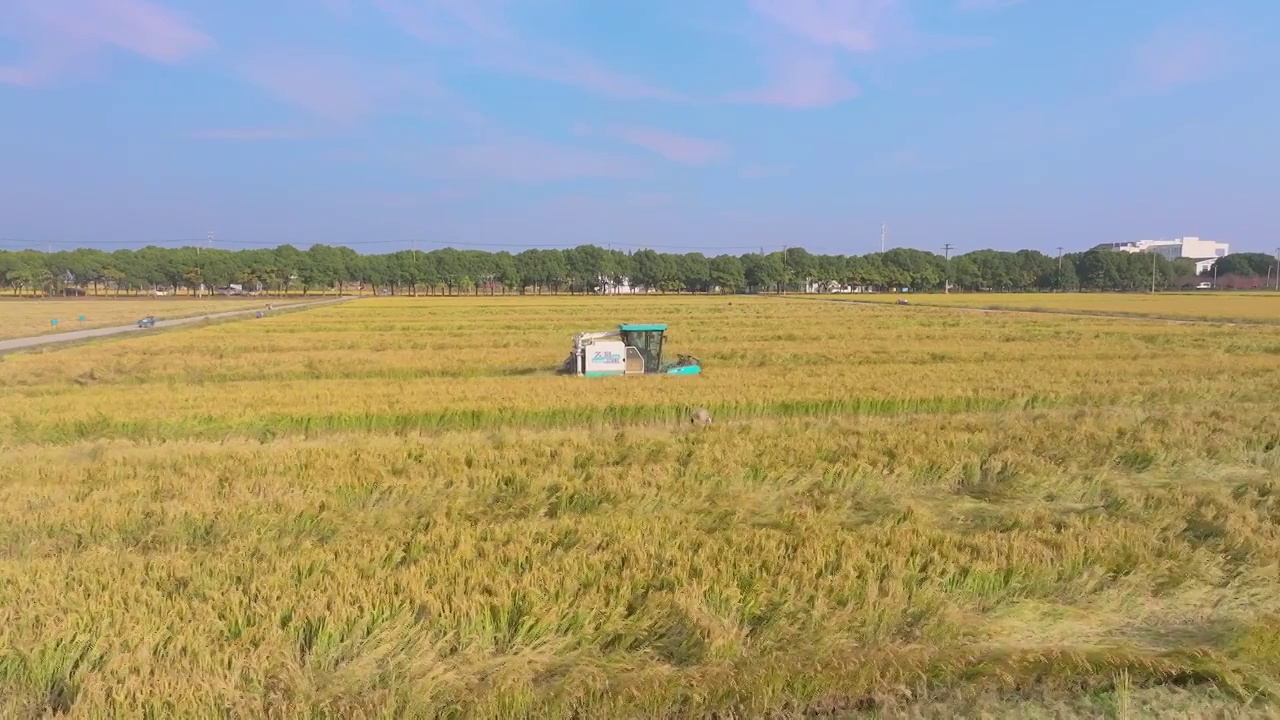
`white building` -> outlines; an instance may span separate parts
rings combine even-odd
[[[1211,270],[1216,262],[1217,258],[1197,259],[1195,261],[1195,271],[1197,275],[1200,275],[1206,273]]]
[[[1198,237],[1188,236],[1174,239],[1143,240],[1117,243],[1107,243],[1099,245],[1094,249],[1108,249],[1120,252],[1136,253],[1141,252],[1150,252],[1158,254],[1170,260],[1185,258],[1195,260],[1196,274],[1202,274],[1212,269],[1217,259],[1229,254],[1229,247],[1227,243],[1205,240]]]
[[[1215,260],[1230,253],[1228,243],[1205,240],[1197,237],[1188,236],[1174,239],[1142,240],[1098,245],[1096,249],[1109,249],[1121,252],[1154,252],[1169,259],[1188,258],[1199,260]]]

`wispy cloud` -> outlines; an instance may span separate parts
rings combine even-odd
[[[724,143],[680,135],[653,128],[643,127],[625,127],[615,130],[616,136],[624,142],[646,149],[672,161],[690,165],[704,165],[727,156],[730,150]]]
[[[436,48],[461,52],[470,61],[493,69],[579,88],[600,96],[628,100],[646,99],[680,100],[680,94],[638,77],[614,70],[589,55],[521,32],[509,17],[504,4],[497,0],[376,0],[377,6],[406,33]]]
[[[345,19],[351,18],[355,12],[355,8],[353,4],[353,0],[318,0],[321,6],[333,15],[340,18]]]
[[[432,68],[399,66],[370,63],[339,55],[314,54],[303,51],[273,50],[246,56],[236,68],[241,76],[275,98],[301,109],[327,122],[342,124],[353,124],[375,114],[393,109],[414,113],[421,116],[443,118],[478,127],[487,126],[488,120],[475,111],[463,98],[437,82]]]
[[[615,71],[584,54],[561,47],[545,46],[537,49],[528,49],[527,54],[517,49],[507,48],[494,49],[485,53],[483,61],[493,68],[578,88],[603,97],[622,100],[647,100],[680,101],[684,99],[681,94],[638,77]]]
[[[463,190],[456,188],[441,188],[443,189],[421,191],[352,193],[344,192],[344,201],[363,202],[375,207],[390,209],[421,208],[422,207],[457,203],[468,199],[469,195]]]
[[[849,52],[865,53],[882,48],[885,41],[885,35],[900,17],[901,7],[898,0],[751,0],[751,6],[758,13],[793,34],[820,47],[830,47]]]
[[[735,103],[769,105],[793,109],[820,108],[838,104],[858,96],[861,92],[857,85],[845,77],[834,58],[811,53],[794,55],[775,59],[770,70],[770,81],[762,88],[729,94],[728,100]]]
[[[661,192],[634,192],[625,194],[622,199],[628,206],[647,208],[666,207],[674,204],[675,198],[671,193]]]
[[[517,138],[503,138],[448,149],[438,154],[427,170],[427,174],[442,179],[471,178],[505,180],[524,183],[555,182],[582,179],[621,179],[641,177],[645,172],[642,165],[627,157]]]
[[[1230,39],[1223,29],[1202,24],[1184,21],[1167,24],[1157,29],[1136,48],[1133,55],[1133,89],[1140,93],[1164,93],[1186,85],[1204,80],[1224,70],[1230,61],[1232,52]]]
[[[893,51],[941,51],[989,46],[990,38],[937,36],[916,29],[906,0],[748,0],[750,8],[763,27],[757,35],[762,47],[768,81],[763,87],[726,96],[730,102],[766,105],[797,109],[829,107],[860,96],[859,86],[848,77],[845,66],[854,60]]]
[[[241,64],[240,71],[244,77],[277,98],[306,110],[327,120],[349,122],[362,118],[373,109],[378,90],[365,81],[377,75],[348,60],[330,56],[311,56],[294,52],[271,52],[252,56]]]
[[[731,153],[730,148],[722,142],[686,136],[657,128],[644,126],[623,126],[598,129],[586,123],[578,122],[573,125],[573,133],[578,136],[593,136],[610,138],[654,153],[668,160],[686,165],[701,166],[726,157]]]
[[[283,129],[253,128],[223,128],[219,129],[204,129],[193,132],[191,136],[196,139],[242,142],[289,140],[301,139],[307,135],[299,131]]]
[[[106,50],[123,51],[160,63],[177,63],[213,46],[213,41],[180,15],[151,0],[5,0],[0,6],[0,33],[16,38],[30,52],[27,60],[21,66],[0,68],[0,82],[15,84],[37,84],[51,79],[69,67]]]
[[[463,47],[473,44],[478,37],[492,41],[516,39],[517,34],[506,18],[501,3],[493,0],[374,0],[374,4],[405,31],[422,41],[433,45]]]
[[[992,10],[1015,5],[1024,2],[1024,0],[958,0],[957,7],[962,11],[973,11]]]
[[[934,173],[945,172],[956,168],[957,164],[953,161],[930,156],[912,148],[903,148],[876,155],[861,163],[858,168],[860,171],[882,176],[893,175]]]
[[[773,167],[756,164],[749,164],[739,169],[739,176],[745,179],[760,179],[782,175],[786,173],[788,169],[781,167]]]
[[[0,84],[14,85],[19,86],[30,86],[38,84],[43,79],[43,73],[34,67],[29,66],[25,67],[8,67],[0,66]]]
[[[861,94],[858,86],[846,76],[841,64],[844,58],[881,51],[900,35],[905,24],[904,11],[899,0],[749,0],[750,8],[763,24],[762,34],[768,79],[764,87],[732,93],[727,98],[730,102],[778,106],[793,109],[826,107],[844,102]]]

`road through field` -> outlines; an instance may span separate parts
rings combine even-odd
[[[65,343],[132,332],[143,332],[153,328],[140,328],[136,324],[108,327],[4,340],[0,340],[0,354],[45,345]],[[250,309],[228,311],[195,316],[156,321],[154,328],[174,327],[202,321],[215,320],[247,315],[261,311],[260,306]],[[316,302],[292,304],[275,309],[271,312],[299,310],[353,300],[355,297],[345,296]]]

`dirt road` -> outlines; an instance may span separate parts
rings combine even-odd
[[[0,354],[34,347],[79,341],[87,339],[131,333],[146,333],[159,328],[172,327],[211,320],[215,320],[241,316],[251,316],[255,313],[263,310],[263,306],[256,306],[251,309],[229,311],[165,320],[157,320],[153,328],[139,328],[136,324],[74,331],[6,340],[0,340]],[[320,306],[353,300],[354,297],[345,296],[320,301],[282,305],[269,312],[276,313]]]

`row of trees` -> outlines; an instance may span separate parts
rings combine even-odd
[[[234,251],[191,247],[107,251],[86,248],[60,252],[0,251],[0,285],[16,294],[92,291],[133,294],[161,290],[240,287],[269,293],[296,290],[314,292],[358,288],[391,293],[505,293],[617,292],[631,289],[670,292],[820,292],[838,289],[936,291],[946,286],[965,291],[1057,291],[1080,290],[1134,291],[1196,285],[1200,281],[1190,260],[1169,261],[1161,256],[1097,250],[1052,257],[1030,250],[1011,252],[981,250],[949,258],[921,250],[902,248],[860,256],[814,255],[799,247],[772,253],[708,256],[698,253],[668,254],[645,249],[631,254],[590,245],[567,249],[531,249],[516,254],[447,248],[428,252],[406,251],[364,256],[347,247],[315,245],[306,251],[284,244],[277,248]],[[1261,286],[1272,274],[1277,261],[1264,254],[1245,253],[1224,257],[1218,262],[1217,283],[1222,287]]]

